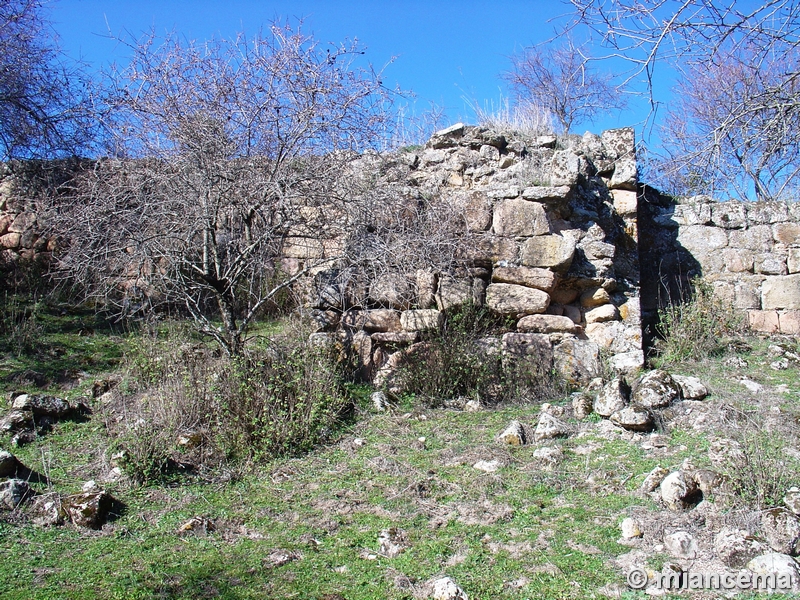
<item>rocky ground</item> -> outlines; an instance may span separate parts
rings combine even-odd
[[[278,460],[242,473],[176,471],[161,483],[142,486],[127,480],[107,425],[125,416],[113,398],[119,378],[88,376],[72,389],[10,391],[0,416],[0,550],[6,558],[0,566],[3,595],[10,598],[203,598],[546,598],[639,597],[668,595],[654,583],[658,574],[699,574],[786,573],[797,586],[800,545],[800,450],[797,445],[800,393],[798,344],[794,338],[762,338],[735,345],[723,356],[622,378],[599,379],[561,401],[542,405],[533,398],[524,404],[489,409],[466,397],[437,410],[427,409],[408,399],[397,405],[377,395],[364,402],[359,415],[331,445],[300,458]],[[701,598],[721,597],[719,590],[684,590],[680,595]],[[189,449],[194,442],[189,431],[175,446]],[[644,583],[628,577],[633,572],[649,579]],[[792,597],[796,587],[774,597]]]

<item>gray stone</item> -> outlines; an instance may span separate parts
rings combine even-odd
[[[32,412],[25,410],[13,410],[0,420],[0,431],[8,433],[11,433],[24,430],[30,430],[34,428],[34,422]]]
[[[644,365],[644,355],[642,350],[635,350],[622,353],[616,354],[609,359],[608,363],[609,367],[613,372],[621,374],[629,374],[633,373],[639,369]]]
[[[728,567],[736,569],[744,567],[751,560],[762,553],[767,549],[766,546],[743,530],[724,526],[714,538],[714,549],[719,560]]]
[[[800,573],[797,562],[790,556],[780,553],[772,552],[757,556],[747,563],[747,569],[758,575],[767,576],[775,575],[775,588],[784,591],[797,591],[800,587]]]
[[[779,276],[789,274],[785,257],[780,256],[770,253],[755,254],[754,261],[754,269],[756,273],[767,275]]]
[[[691,225],[680,229],[677,240],[679,244],[688,250],[692,254],[702,253],[720,249],[728,245],[728,237],[725,230],[715,227],[709,227],[701,225]]]
[[[473,283],[472,278],[457,278],[450,276],[440,276],[437,292],[435,296],[438,309],[443,311],[456,306],[470,303],[473,298]]]
[[[761,513],[762,530],[769,545],[774,551],[788,555],[797,556],[800,551],[800,519],[792,512],[783,508],[774,508]]]
[[[680,394],[683,399],[692,400],[703,400],[708,394],[708,390],[704,384],[697,377],[676,375],[672,374],[672,379],[680,387]]]
[[[521,199],[507,199],[498,203],[494,208],[493,229],[496,235],[511,237],[526,236],[537,236],[546,234],[550,232],[550,228],[547,216],[541,204]]]
[[[557,276],[554,272],[547,269],[517,266],[518,267],[506,267],[498,266],[492,270],[492,282],[497,283],[507,283],[521,285],[538,289],[549,293],[555,288],[557,280]]]
[[[401,313],[400,317],[402,330],[412,332],[440,329],[444,322],[444,313],[438,310],[432,309],[420,309],[418,310],[408,310]]]
[[[522,192],[522,198],[530,201],[548,203],[558,203],[567,200],[571,193],[571,188],[567,186],[551,187],[553,186],[536,186],[525,188]]]
[[[795,514],[800,516],[800,488],[792,487],[784,494],[783,501],[786,507]]]
[[[660,484],[660,496],[670,510],[679,511],[692,508],[702,500],[702,493],[695,481],[689,473],[680,470],[669,474]]]
[[[521,446],[526,444],[526,438],[524,429],[522,425],[519,421],[513,420],[505,430],[498,435],[498,439],[499,441],[512,446]]]
[[[66,497],[62,502],[62,508],[67,518],[76,526],[94,529],[100,529],[107,519],[113,500],[107,493],[103,491],[97,492],[81,493]]]
[[[548,293],[535,289],[513,284],[493,283],[488,286],[486,292],[486,304],[488,308],[500,314],[515,315],[522,315],[542,313],[547,309],[550,299]]]
[[[33,491],[25,481],[12,478],[0,483],[0,510],[12,510],[25,501],[33,495]]]
[[[584,317],[587,324],[597,323],[601,323],[609,321],[617,321],[620,317],[618,308],[612,304],[604,304],[606,305],[599,306],[590,310],[585,313]]]
[[[347,310],[342,316],[341,323],[347,328],[356,330],[363,329],[367,331],[399,331],[402,329],[400,319],[400,313],[391,309],[355,310]]]
[[[747,217],[745,211],[745,207],[742,203],[734,202],[714,203],[711,208],[712,216],[712,223],[717,226],[727,229],[741,229],[745,227],[747,223]]]
[[[454,580],[449,577],[443,577],[433,581],[431,597],[434,600],[468,600],[468,596],[458,585]]]
[[[715,471],[708,469],[699,469],[692,472],[692,476],[701,492],[703,493],[704,497],[718,490],[724,482],[724,477]]]
[[[72,408],[66,400],[52,396],[44,396],[23,394],[17,397],[12,404],[12,409],[19,410],[28,411],[37,417],[50,417],[54,419],[61,419],[71,414]]]
[[[627,405],[627,390],[624,381],[620,378],[615,378],[604,385],[595,399],[594,404],[594,412],[603,417],[607,418],[618,411],[622,410]]]
[[[730,230],[728,234],[729,244],[730,247],[747,249],[757,252],[768,252],[772,250],[773,244],[772,228],[768,225],[757,225],[744,230]]]
[[[662,370],[654,370],[642,375],[632,387],[631,398],[631,402],[647,408],[664,408],[680,397],[680,388],[669,374]]]
[[[630,539],[641,538],[643,535],[640,525],[635,519],[628,517],[623,520],[620,525],[621,535],[622,539]]]
[[[396,273],[387,273],[378,277],[372,284],[370,288],[370,299],[375,303],[383,307],[401,310],[407,309],[411,304],[414,295],[411,284],[406,276]]]
[[[609,189],[621,189],[635,191],[638,181],[638,173],[636,161],[634,157],[623,157],[616,161],[613,175],[608,185]]]
[[[656,490],[669,473],[667,469],[659,466],[654,468],[646,477],[640,488],[645,493],[650,493]]]
[[[615,412],[609,417],[611,422],[620,427],[629,431],[642,432],[652,431],[654,427],[654,421],[652,415],[649,410],[639,406],[629,406]]]
[[[545,314],[535,314],[533,315],[528,315],[520,319],[517,324],[517,330],[523,332],[548,333],[560,332],[573,333],[578,333],[581,329],[569,317]]]
[[[540,414],[534,433],[534,437],[535,441],[539,441],[547,439],[552,439],[560,437],[565,437],[570,434],[571,429],[567,423],[548,413],[544,412]]]
[[[573,413],[576,419],[581,420],[585,419],[593,413],[593,401],[591,397],[586,394],[578,392],[573,394],[571,403],[572,405]]]
[[[557,271],[566,271],[572,262],[576,246],[575,242],[571,237],[558,235],[544,235],[530,238],[523,243],[521,251],[521,261],[523,265],[531,267],[551,268]]]
[[[683,559],[693,559],[697,557],[698,551],[698,545],[694,537],[688,531],[677,531],[664,537],[664,544],[665,548],[669,554],[676,558]]]
[[[782,309],[796,310],[800,309],[800,274],[795,274],[782,277],[767,277],[762,284],[762,306],[763,310]]]

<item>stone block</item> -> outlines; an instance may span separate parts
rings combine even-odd
[[[607,321],[619,320],[619,312],[616,306],[612,304],[607,304],[591,309],[585,313],[585,320],[587,324],[600,323]]]
[[[606,154],[614,160],[623,157],[635,155],[635,133],[633,127],[625,127],[623,128],[610,129],[602,132],[601,137],[602,144]]]
[[[580,297],[580,303],[583,308],[594,308],[611,302],[610,296],[604,288],[600,287],[595,287],[585,290]]]
[[[761,253],[754,256],[754,269],[756,273],[767,275],[784,275],[788,274],[786,258],[772,253]]]
[[[744,230],[733,230],[729,232],[729,247],[742,248],[752,250],[758,252],[768,252],[772,249],[773,241],[772,228],[768,225],[757,225]]]
[[[638,195],[636,191],[619,189],[613,189],[611,192],[614,208],[617,213],[622,216],[634,216],[637,214],[638,206]]]
[[[544,333],[578,333],[581,329],[569,317],[547,314],[534,314],[532,315],[527,315],[520,319],[517,324],[517,330],[521,332]]]
[[[747,225],[747,220],[744,203],[729,201],[724,203],[713,204],[711,208],[712,224],[727,229],[742,229]]]
[[[788,248],[787,264],[788,272],[791,274],[800,272],[800,248]]]
[[[789,222],[777,223],[773,226],[773,236],[775,241],[784,244],[800,244],[800,224]]]
[[[571,188],[568,186],[535,186],[526,188],[522,192],[522,198],[531,201],[549,203],[559,203],[568,199],[571,194]]]
[[[585,384],[600,374],[600,351],[598,346],[591,341],[572,338],[566,338],[553,348],[553,361],[556,370],[567,382]]]
[[[375,303],[383,307],[403,310],[410,306],[414,295],[411,284],[406,276],[398,273],[385,273],[377,277],[371,284],[369,295],[371,300]]]
[[[446,310],[452,307],[469,303],[473,301],[473,283],[472,278],[457,278],[450,276],[444,275],[440,277],[436,295],[435,296],[437,306],[439,310]]]
[[[441,328],[444,322],[444,315],[441,311],[433,309],[420,309],[416,310],[408,310],[401,313],[400,318],[402,330],[410,332],[422,331]]]
[[[349,310],[343,313],[341,321],[342,325],[350,329],[363,329],[368,331],[385,332],[396,332],[402,329],[399,312],[389,309],[374,309],[372,310]]]
[[[785,202],[748,202],[746,206],[747,220],[750,225],[763,224],[769,224],[787,221],[789,218],[788,209]]]
[[[781,309],[796,310],[800,309],[800,274],[795,274],[782,277],[767,277],[762,284],[762,308],[766,310]]]
[[[504,359],[513,361],[523,359],[529,359],[536,362],[545,369],[552,365],[553,359],[553,347],[548,334],[526,333],[508,333],[503,335],[501,341],[502,355]]]
[[[34,227],[37,221],[37,218],[35,214],[30,212],[24,212],[17,215],[16,216],[13,221],[8,227],[8,231],[11,233],[22,233]]]
[[[754,331],[770,333],[778,333],[780,330],[778,312],[773,310],[748,310],[748,319],[750,327]]]
[[[728,236],[725,230],[717,227],[712,227],[701,225],[691,225],[680,228],[677,240],[680,245],[693,254],[700,252],[706,252],[726,247],[728,244]]]
[[[779,313],[779,327],[780,333],[791,335],[796,335],[800,334],[800,311],[787,311]]]
[[[16,249],[19,247],[20,243],[21,234],[13,232],[0,236],[0,248],[9,249]]]
[[[611,179],[608,186],[611,190],[619,189],[635,191],[638,183],[638,173],[636,159],[632,156],[619,158],[615,163],[615,168]]]
[[[417,295],[417,303],[421,309],[427,309],[435,306],[435,295],[437,283],[437,277],[435,273],[420,269],[415,274],[415,279]]]
[[[494,208],[493,223],[493,230],[496,235],[510,237],[545,235],[550,232],[550,226],[544,209],[541,204],[521,199],[507,199],[498,203]]]
[[[523,265],[532,267],[551,268],[557,271],[564,271],[568,270],[574,256],[576,244],[572,237],[557,235],[547,235],[530,238],[523,243],[521,253],[521,261]]]
[[[513,239],[494,236],[485,236],[472,240],[470,244],[460,248],[458,253],[459,257],[476,264],[481,264],[490,265],[504,261],[511,263],[517,262],[519,251],[518,246]]]
[[[557,276],[554,272],[547,269],[519,266],[521,267],[496,267],[492,272],[492,282],[499,283],[508,283],[526,286],[542,290],[549,293],[554,290],[557,280]]]
[[[738,248],[724,248],[721,252],[722,259],[726,270],[733,273],[752,272],[754,267],[754,256],[752,251]]]
[[[486,289],[486,304],[488,308],[500,314],[514,315],[523,314],[539,314],[545,312],[550,302],[549,296],[546,292],[533,288],[513,284],[499,283],[492,283]]]

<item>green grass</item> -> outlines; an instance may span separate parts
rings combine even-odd
[[[0,512],[0,596],[13,599],[170,598],[342,598],[357,600],[414,598],[415,587],[438,575],[452,576],[472,598],[590,598],[606,585],[624,585],[624,576],[610,562],[631,549],[619,543],[619,522],[633,510],[658,512],[657,504],[637,491],[645,475],[657,465],[677,467],[687,457],[704,467],[709,438],[695,431],[673,427],[662,433],[669,441],[669,455],[658,456],[619,435],[605,435],[595,420],[574,424],[583,433],[566,439],[516,448],[499,446],[494,438],[513,418],[532,425],[539,414],[537,405],[515,405],[474,413],[418,407],[411,399],[392,413],[372,413],[367,386],[349,386],[358,400],[358,418],[345,425],[332,444],[299,457],[263,462],[230,479],[223,470],[142,486],[122,482],[105,485],[126,506],[122,515],[98,532],[67,527],[39,528],[17,515]],[[88,336],[81,326],[91,315],[61,315],[54,308],[42,313],[42,348],[64,347],[60,365],[51,368],[45,350],[19,356],[3,345],[2,370],[30,368],[49,373],[72,368],[87,371],[82,384],[67,390],[53,384],[48,390],[75,398],[83,395],[93,376],[113,368],[138,336],[98,324]],[[63,422],[32,444],[13,450],[23,464],[50,477],[50,485],[35,484],[37,491],[77,492],[84,481],[103,478],[114,443],[106,427],[105,414],[95,401],[95,413],[87,422]],[[713,400],[740,405],[752,401],[726,371],[722,356],[699,363],[682,363],[672,371],[699,375],[712,388]],[[774,385],[785,381],[790,390],[776,399],[796,411],[800,392],[796,366],[783,373],[769,370],[765,346],[755,340],[746,376]],[[378,535],[390,526],[402,529],[408,548],[392,559],[378,554]],[[533,455],[541,445],[560,446],[565,459],[552,468]],[[211,518],[217,530],[206,534],[177,532],[192,517]],[[300,553],[298,559],[276,567],[269,560],[276,549]],[[495,473],[482,473],[471,466],[480,460],[499,459],[504,465]],[[263,324],[259,331],[278,332],[281,325]],[[0,449],[9,447],[9,437],[0,436]],[[630,592],[626,598],[645,598],[643,594]],[[654,556],[658,568],[667,558]],[[3,382],[4,392],[16,386]]]

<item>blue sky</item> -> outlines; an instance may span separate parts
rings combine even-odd
[[[365,58],[377,68],[385,66],[384,83],[415,92],[416,100],[408,109],[422,113],[432,101],[445,108],[450,121],[475,122],[469,102],[490,108],[508,94],[499,74],[509,67],[509,56],[525,46],[544,41],[554,34],[559,18],[567,14],[568,6],[559,0],[391,0],[385,1],[261,0],[231,0],[223,2],[211,0],[54,0],[50,15],[64,50],[72,57],[79,57],[96,67],[111,61],[126,62],[125,49],[108,36],[137,35],[152,28],[159,34],[174,30],[189,39],[202,40],[215,36],[229,37],[240,31],[254,33],[274,19],[304,19],[304,29],[322,43],[357,38],[367,51]],[[622,114],[601,119],[596,124],[582,123],[573,129],[579,133],[587,129],[597,132],[609,128],[635,124],[646,116],[647,109],[634,102],[633,108]]]

